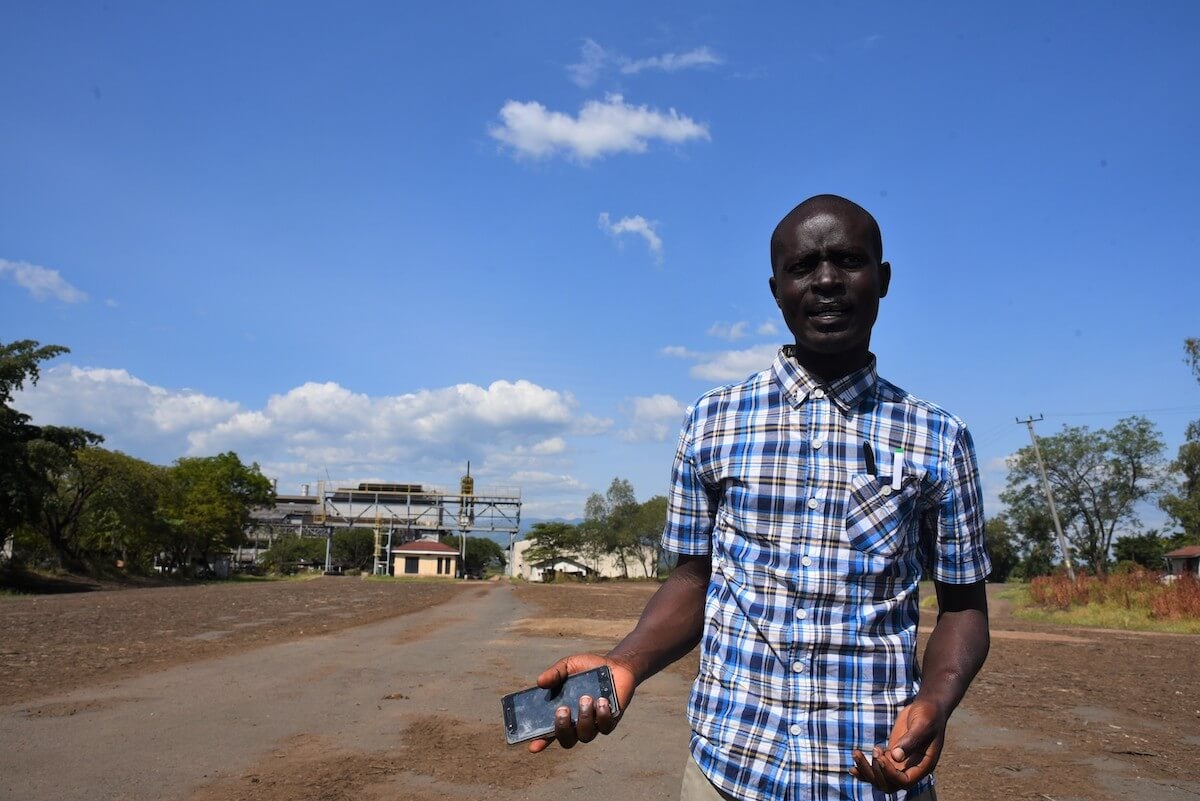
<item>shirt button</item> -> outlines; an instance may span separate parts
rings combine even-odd
[[[804,662],[797,661],[792,664],[792,668],[794,672],[799,673],[803,672],[805,668]]]
[[[803,609],[798,609],[794,612],[797,619],[802,620],[806,619],[807,615],[806,611]]]
[[[815,498],[810,498],[807,502],[807,507],[812,510],[816,510],[819,506],[819,502],[817,498],[813,497]]]
[[[817,439],[812,442],[812,446],[814,450],[819,450],[824,443],[822,439]]]
[[[811,558],[808,556],[804,556],[801,561],[801,564],[806,567],[811,566],[812,562]]]
[[[823,390],[819,388],[815,388],[812,393],[812,396],[817,399],[825,398],[825,394]]]
[[[803,731],[802,727],[798,724],[792,724],[789,728],[789,732],[794,736],[799,736]]]

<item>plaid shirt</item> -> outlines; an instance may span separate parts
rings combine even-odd
[[[741,383],[709,391],[687,412],[675,459],[663,547],[680,554],[712,555],[712,575],[707,593],[700,669],[688,707],[693,756],[709,779],[725,793],[753,801],[893,798],[850,776],[851,750],[886,743],[898,711],[913,700],[921,680],[917,662],[918,582],[927,563],[938,581],[960,584],[982,581],[991,569],[984,543],[981,495],[972,441],[963,421],[877,377],[874,363],[826,386],[807,374],[783,348],[770,368]],[[899,491],[891,490],[892,453],[903,448],[903,478]],[[878,463],[877,475],[869,474],[863,443],[870,442]],[[933,784],[929,776],[910,791],[915,796]]]

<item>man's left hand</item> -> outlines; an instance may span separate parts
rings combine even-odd
[[[910,788],[932,771],[938,761],[944,742],[947,717],[934,703],[918,698],[910,705],[901,710],[893,727],[886,751],[878,746],[874,746],[873,761],[856,748],[853,752],[855,766],[849,772],[861,780],[887,792]]]

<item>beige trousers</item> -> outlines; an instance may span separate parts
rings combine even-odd
[[[680,796],[680,801],[739,801],[735,797],[721,791],[712,784],[704,774],[692,757],[689,755],[685,766]],[[910,796],[908,801],[937,801],[936,791],[932,788],[919,796]]]

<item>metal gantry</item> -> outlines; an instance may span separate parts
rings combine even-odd
[[[417,484],[359,483],[355,486],[338,486],[349,482],[318,481],[316,495],[277,496],[275,509],[255,511],[248,535],[255,543],[255,558],[264,533],[269,543],[277,536],[288,535],[331,537],[335,528],[371,528],[375,533],[373,574],[384,575],[392,574],[392,548],[412,540],[456,534],[460,541],[460,574],[465,567],[465,536],[474,533],[507,534],[510,545],[520,529],[521,491],[516,488],[480,488],[477,492],[469,476],[464,478],[459,493],[449,493],[438,487]],[[326,569],[330,568],[329,549],[327,545]]]

